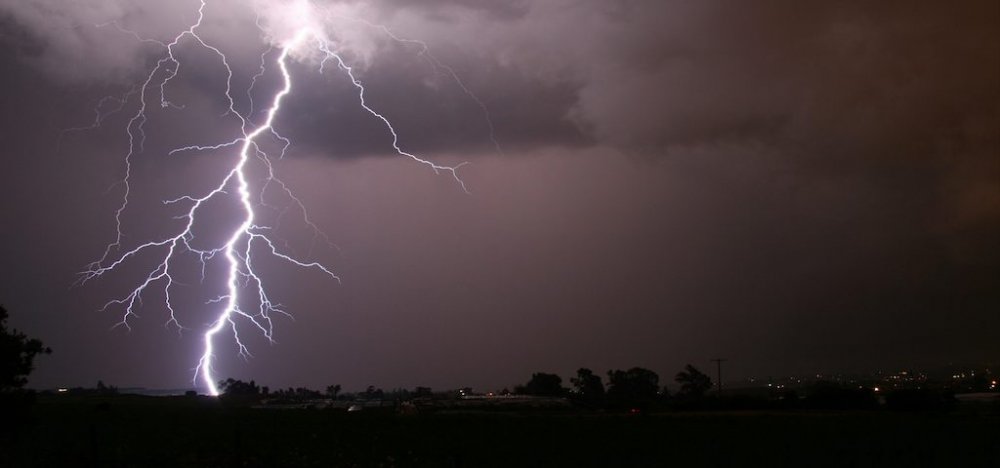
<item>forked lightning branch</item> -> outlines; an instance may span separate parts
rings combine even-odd
[[[465,185],[456,171],[460,166],[439,165],[402,149],[391,121],[366,103],[364,86],[316,18],[320,17],[309,2],[303,0],[287,6],[286,16],[294,23],[291,37],[277,39],[277,57],[268,63],[266,51],[261,57],[261,69],[251,80],[252,84],[269,69],[280,73],[281,86],[270,96],[263,121],[257,122],[237,110],[233,87],[234,71],[222,50],[203,39],[199,32],[205,17],[206,0],[201,0],[194,23],[167,42],[144,38],[139,32],[128,30],[115,23],[108,24],[140,41],[156,44],[163,52],[143,82],[120,101],[137,98],[137,109],[124,128],[129,144],[124,159],[123,196],[115,214],[116,236],[101,256],[82,273],[82,281],[94,279],[148,254],[155,257],[156,263],[128,294],[105,303],[104,309],[117,308],[122,310],[121,326],[128,328],[145,294],[158,290],[163,295],[168,325],[181,330],[196,330],[204,326],[201,355],[193,375],[211,395],[218,395],[216,357],[221,351],[216,344],[221,334],[229,333],[240,355],[249,356],[249,351],[238,331],[248,325],[273,342],[273,319],[275,314],[288,314],[269,294],[255,258],[262,253],[303,268],[312,269],[335,280],[340,281],[330,268],[318,262],[298,258],[283,250],[269,235],[271,227],[260,223],[256,211],[267,185],[276,184],[301,208],[306,223],[315,229],[304,208],[288,186],[275,177],[272,160],[284,154],[291,142],[280,134],[274,123],[282,108],[283,100],[296,89],[288,63],[298,57],[319,56],[317,74],[333,65],[350,80],[357,92],[357,105],[384,125],[386,138],[397,153],[436,172],[451,175],[464,191]],[[235,156],[232,166],[211,189],[201,193],[190,193],[162,203],[181,207],[180,226],[174,231],[135,246],[127,245],[122,215],[130,208],[134,159],[143,152],[148,106],[175,107],[169,98],[170,83],[184,70],[183,56],[178,49],[183,45],[200,47],[214,55],[226,71],[225,99],[228,104],[227,118],[238,119],[240,131],[215,143],[180,145],[170,152],[231,151]],[[176,270],[180,256],[196,256],[204,272],[209,262],[222,262],[225,276],[220,282],[226,286],[211,304],[216,310],[201,324],[182,323],[173,295],[178,284]],[[220,244],[208,248],[196,246],[194,225],[205,215],[207,204],[226,197],[236,201],[239,223]],[[263,184],[254,184],[247,171],[251,163],[262,164],[268,174]],[[282,149],[280,155],[269,155],[265,149],[275,144]]]

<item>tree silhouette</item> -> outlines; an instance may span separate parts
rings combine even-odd
[[[0,305],[0,391],[10,391],[21,389],[27,382],[27,377],[33,370],[34,359],[38,354],[51,354],[51,349],[44,346],[40,340],[29,337],[15,329],[8,330],[6,323],[8,311]]]
[[[117,395],[119,392],[117,387],[113,385],[106,385],[102,380],[98,380],[95,390],[97,394],[104,395]]]
[[[607,397],[613,404],[624,405],[643,405],[654,401],[658,395],[659,389],[659,376],[654,372],[645,368],[635,367],[626,371],[618,370],[608,371],[608,382]]]
[[[690,364],[687,364],[684,371],[678,373],[674,380],[681,385],[678,395],[683,397],[696,398],[702,397],[712,386],[712,381],[709,377]]]
[[[335,385],[331,385],[326,387],[326,396],[331,399],[336,400],[342,389],[340,383]]]
[[[380,388],[378,388],[372,385],[369,385],[363,395],[364,399],[371,400],[382,400],[384,396],[384,391]]]
[[[592,403],[602,401],[605,395],[605,389],[600,376],[594,374],[592,370],[585,368],[579,368],[576,377],[570,379],[576,393],[581,400]]]
[[[229,378],[224,381],[220,382],[219,386],[223,395],[231,396],[238,395],[257,395],[260,393],[260,389],[252,379],[249,383],[231,378]]]
[[[515,390],[516,393],[538,396],[563,396],[566,392],[566,388],[562,387],[562,379],[558,375],[545,373],[534,373],[528,383],[523,386],[518,386]]]

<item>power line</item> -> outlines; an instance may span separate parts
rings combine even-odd
[[[727,361],[727,359],[719,358],[715,358],[710,361],[717,363],[717,392],[719,397],[721,397],[722,389],[722,383],[721,370],[722,362]]]

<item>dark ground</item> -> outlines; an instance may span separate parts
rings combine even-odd
[[[41,396],[25,415],[5,414],[3,438],[0,442],[0,466],[130,466],[243,467],[322,466],[534,467],[569,466],[633,467],[660,466],[807,466],[811,467],[890,466],[1000,466],[1000,413],[994,405],[962,405],[951,412],[905,413],[886,411],[675,412],[640,416],[604,414],[573,410],[538,412],[475,412],[404,415],[370,409],[356,413],[318,409],[284,410],[224,406],[212,399],[120,396],[114,398],[62,396]]]

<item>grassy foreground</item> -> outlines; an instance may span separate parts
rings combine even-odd
[[[627,467],[668,466],[830,466],[1000,466],[1000,416],[994,407],[967,407],[946,413],[895,413],[890,411],[671,413],[635,416],[574,411],[538,412],[441,412],[433,414],[399,415],[386,411],[282,410],[224,406],[214,399],[120,396],[114,398],[43,396],[25,415],[5,418],[0,448],[0,466],[225,467],[341,466],[516,467],[588,466]]]

